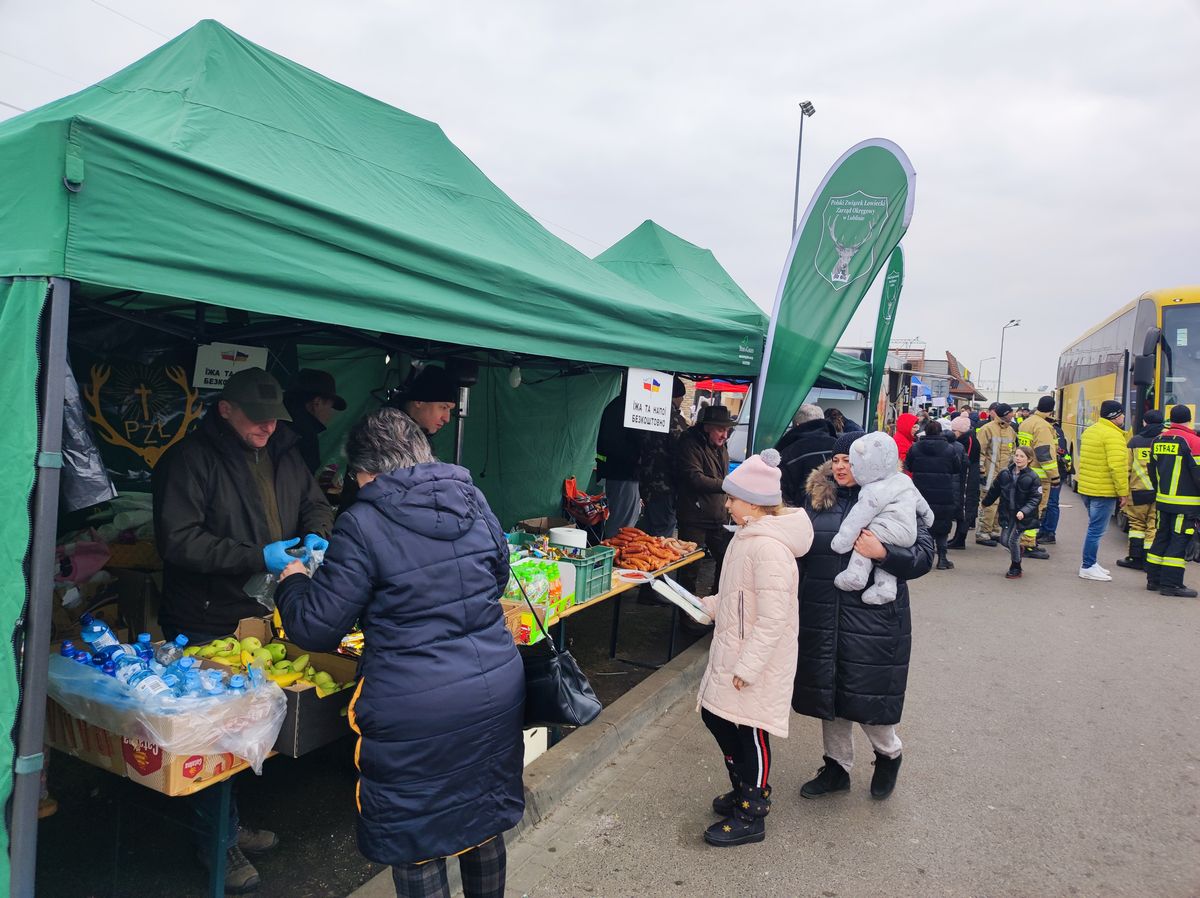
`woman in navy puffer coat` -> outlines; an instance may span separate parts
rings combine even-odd
[[[459,854],[468,896],[503,895],[505,854],[502,833],[519,822],[523,813],[523,666],[497,602],[509,578],[505,540],[494,515],[464,468],[432,461],[427,441],[410,419],[394,409],[381,409],[357,423],[347,442],[349,465],[362,487],[355,503],[338,518],[323,564],[309,580],[300,564],[289,565],[275,597],[289,639],[308,651],[331,651],[358,620],[366,636],[361,677],[350,711],[350,722],[359,734],[359,850],[372,861],[392,865],[398,895],[423,894],[430,875],[446,880],[444,857]]]

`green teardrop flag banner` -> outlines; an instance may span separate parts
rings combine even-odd
[[[871,359],[871,375],[869,393],[876,405],[872,413],[874,417],[874,426],[868,426],[869,430],[883,429],[883,406],[879,399],[884,369],[892,335],[898,302],[903,284],[904,272],[904,252],[902,246],[897,245],[890,255],[888,267],[884,280]]]
[[[907,230],[913,210],[915,174],[906,154],[892,141],[874,138],[852,147],[833,165],[811,201],[793,240],[771,316],[764,367],[757,392],[753,444],[756,451],[775,444],[822,370],[871,283]]]

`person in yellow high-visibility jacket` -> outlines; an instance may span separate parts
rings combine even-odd
[[[1018,443],[1034,450],[1035,459],[1030,468],[1042,479],[1043,490],[1038,516],[1041,520],[1049,501],[1051,489],[1061,484],[1057,458],[1057,435],[1049,420],[1054,410],[1054,400],[1052,396],[1042,396],[1038,403],[1037,411],[1022,422],[1018,431]],[[1047,559],[1050,553],[1037,545],[1037,533],[1026,531],[1021,540],[1023,558]]]
[[[1153,544],[1157,532],[1156,517],[1155,490],[1151,481],[1149,469],[1152,462],[1153,444],[1164,428],[1162,413],[1152,409],[1143,415],[1143,429],[1128,441],[1130,472],[1129,479],[1131,500],[1124,510],[1129,524],[1127,557],[1116,560],[1119,567],[1144,570],[1146,550]]]

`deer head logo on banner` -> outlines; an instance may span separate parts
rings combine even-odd
[[[871,196],[859,190],[850,195],[830,197],[822,217],[824,230],[815,261],[818,272],[837,290],[873,270],[875,258],[874,246],[888,217],[889,198],[882,196]]]
[[[149,469],[153,469],[165,451],[183,439],[192,423],[201,417],[202,409],[199,393],[190,387],[186,371],[180,367],[158,367],[139,364],[119,367],[117,377],[113,381],[113,368],[107,364],[91,366],[89,385],[82,391],[90,410],[88,417],[96,426],[98,434],[109,444],[130,451],[142,459]],[[120,420],[116,427],[107,419],[100,393],[112,379],[109,389],[117,392]],[[182,417],[173,432],[167,432],[166,423],[178,413],[182,400]]]

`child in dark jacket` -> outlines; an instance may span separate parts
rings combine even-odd
[[[1038,508],[1042,491],[1041,480],[1030,467],[1033,460],[1033,449],[1025,446],[1019,446],[1014,450],[1012,463],[994,479],[983,502],[984,507],[990,507],[995,501],[1000,500],[999,516],[1002,529],[1001,542],[1009,548],[1011,560],[1010,568],[1005,576],[1008,580],[1022,577],[1020,538],[1023,531],[1035,531],[1039,525]]]

